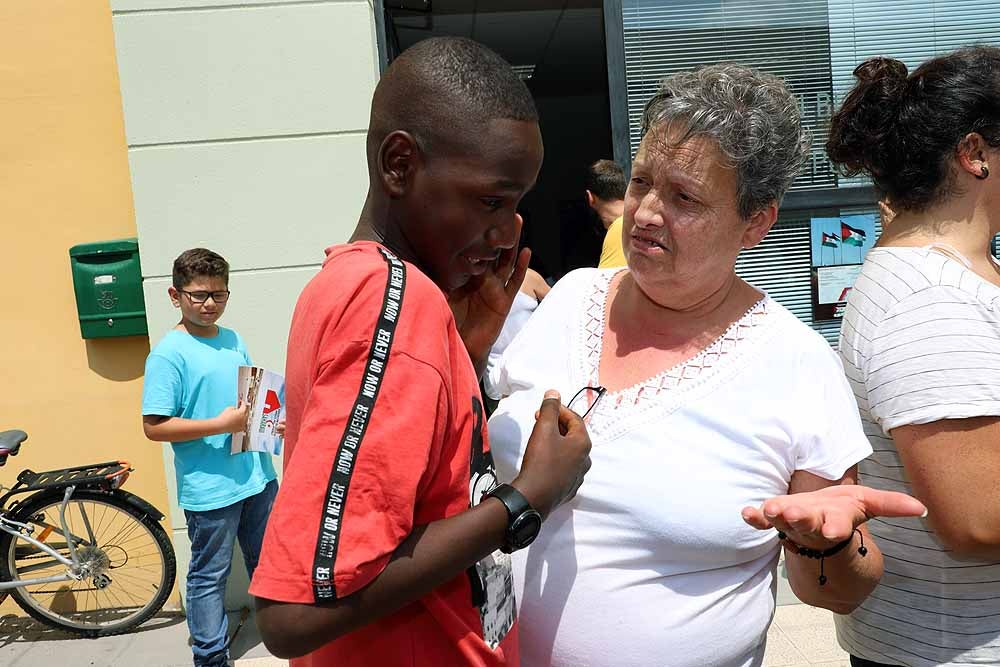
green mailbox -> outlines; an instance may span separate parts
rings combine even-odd
[[[146,335],[147,331],[137,240],[133,238],[77,245],[69,249],[71,266],[82,337],[86,339],[95,338]]]

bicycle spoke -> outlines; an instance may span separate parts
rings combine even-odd
[[[121,594],[133,601],[138,600],[141,604],[142,598],[138,596],[133,594],[128,590],[122,588],[118,588],[116,592]]]
[[[100,507],[101,511],[101,515],[98,521],[98,525],[96,535],[100,535],[103,534],[103,528],[106,518],[108,511],[107,505]]]
[[[148,577],[138,576],[122,572],[117,572],[110,575],[112,581],[122,585],[126,584],[142,586],[146,585],[150,580]]]
[[[118,596],[119,591],[112,591],[112,587],[109,586],[108,588],[102,589],[102,592],[107,592],[109,596],[114,598],[117,608],[124,608],[128,606],[121,604],[120,598]]]
[[[47,516],[44,521],[34,523],[35,526],[40,526],[46,529],[50,529],[50,534],[55,534],[67,540],[72,539],[76,542],[81,541],[80,538],[71,532],[69,536],[65,535],[62,529],[59,525],[58,517],[51,519]],[[66,548],[68,554],[68,542]]]
[[[31,573],[36,573],[41,570],[42,571],[52,568],[58,569],[60,568],[65,569],[64,565],[54,559],[50,559],[49,561],[22,566],[17,567],[15,574],[17,579],[24,579],[26,574]],[[55,576],[51,574],[33,574],[37,577]]]
[[[121,527],[115,535],[108,539],[103,539],[101,540],[103,544],[120,544],[123,539],[127,539],[134,531],[140,527],[140,524],[136,523],[130,526],[126,525]]]
[[[125,539],[117,539],[113,541],[107,540],[102,540],[102,543],[107,544],[113,544],[120,547],[125,544],[132,542],[136,540],[144,540],[148,541],[148,535],[142,532],[136,534]]]
[[[91,576],[58,584],[29,584],[19,590],[18,599],[26,602],[44,616],[69,628],[98,629],[128,623],[129,619],[141,614],[145,617],[153,604],[162,605],[168,584],[173,584],[173,571],[167,574],[167,563],[161,540],[167,536],[157,538],[141,517],[136,516],[112,497],[107,501],[76,496],[66,506],[66,531],[62,530],[59,514],[61,500],[40,508],[32,514],[40,519],[32,522],[48,536],[54,532],[62,542],[46,543],[46,547],[68,558],[72,544],[83,566],[90,568]],[[68,568],[38,547],[26,547],[13,539],[8,557],[14,579],[43,578],[65,573]],[[81,539],[77,530],[86,530],[87,539]],[[107,583],[98,588],[99,578],[107,577]]]

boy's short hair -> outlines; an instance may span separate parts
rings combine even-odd
[[[380,79],[374,94],[367,141],[369,167],[374,168],[382,142],[389,133],[398,130],[409,131],[424,149],[434,155],[455,150],[463,154],[476,151],[476,143],[484,125],[495,119],[538,122],[538,113],[529,89],[504,59],[486,46],[465,37],[442,36],[422,40],[406,50],[392,62]]]
[[[621,166],[611,160],[603,159],[597,161],[590,165],[587,171],[586,187],[595,197],[607,201],[622,200],[625,196],[627,185],[624,172]]]
[[[220,278],[228,285],[229,269],[229,264],[222,256],[210,250],[203,248],[194,248],[185,251],[176,258],[173,264],[172,275],[173,286],[177,289],[181,289],[199,277]]]

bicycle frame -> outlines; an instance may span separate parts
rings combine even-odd
[[[75,542],[79,539],[72,534],[67,525],[65,514],[69,501],[77,487],[71,485],[66,487],[60,509],[60,522],[63,536],[66,540],[70,554],[69,559],[30,535],[31,527],[0,515],[0,530],[13,536],[14,541],[23,540],[49,555],[54,559],[67,567],[69,571],[62,575],[5,582],[0,582],[0,592],[30,585],[68,581],[80,581],[85,575],[81,570]],[[84,512],[83,519],[92,543],[95,539],[91,525]],[[79,540],[81,544],[85,544],[84,540]]]

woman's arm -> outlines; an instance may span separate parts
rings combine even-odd
[[[529,268],[526,273],[524,281],[521,287],[521,291],[534,298],[540,303],[551,289],[539,273]]]
[[[921,516],[927,509],[916,500],[902,493],[877,490],[856,485],[856,467],[852,467],[840,480],[830,481],[804,471],[797,471],[792,475],[788,495],[767,500],[758,508],[743,508],[743,519],[760,530],[776,529],[786,533],[785,560],[790,585],[798,598],[809,605],[825,608],[840,614],[850,613],[869,595],[882,575],[882,554],[862,524],[873,516]],[[849,538],[853,540],[846,548],[823,560],[824,586],[819,583],[820,561],[800,555],[787,542],[823,552]],[[862,534],[867,552],[863,557],[859,552],[860,539],[854,532],[856,527]]]
[[[794,547],[784,543],[786,569],[790,586],[800,600],[812,606],[825,608],[840,614],[850,613],[870,594],[883,574],[883,560],[881,552],[863,524],[858,527],[863,535],[867,553],[863,558],[859,553],[860,539],[854,534],[854,542],[837,554],[824,560],[824,573],[828,581],[822,588],[818,583],[820,564],[818,560],[801,556],[793,552]],[[852,467],[839,481],[830,481],[804,471],[797,471],[792,477],[789,490],[790,494],[811,492],[836,485],[857,485],[856,467]]]
[[[977,417],[975,418],[942,420],[926,424],[896,427],[891,433],[915,496],[929,508],[928,522],[938,537],[952,552],[951,556],[990,561],[1000,560],[1000,471],[1000,417]]]

